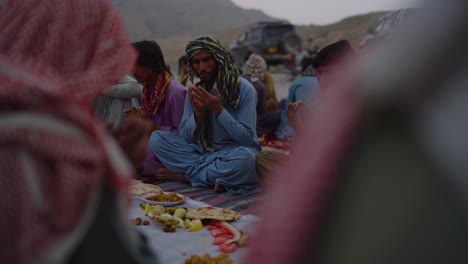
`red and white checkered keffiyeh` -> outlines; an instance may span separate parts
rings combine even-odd
[[[90,214],[92,200],[104,180],[123,193],[132,170],[130,164],[123,156],[116,143],[110,139],[96,121],[91,106],[91,99],[130,71],[135,59],[135,53],[128,40],[118,15],[107,2],[99,0],[12,0],[0,5],[0,190],[2,198],[0,220],[0,263],[22,263],[40,260],[42,252],[65,245],[63,238],[73,233]]]

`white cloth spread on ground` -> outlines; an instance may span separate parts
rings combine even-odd
[[[147,239],[150,248],[156,253],[160,263],[184,263],[184,260],[188,258],[192,255],[197,255],[202,256],[206,253],[213,257],[222,254],[219,250],[219,246],[212,244],[213,237],[205,227],[201,230],[197,232],[191,232],[183,228],[178,228],[175,233],[167,233],[163,232],[163,226],[155,223],[148,217],[143,215],[140,205],[141,202],[136,197],[132,197],[132,201],[129,213],[129,219],[133,219],[139,217],[144,220],[150,221],[150,225],[146,226],[142,225],[136,227]],[[241,219],[230,223],[237,228],[243,231],[249,232],[251,234],[259,220],[255,215],[242,215]],[[187,197],[183,203],[175,206],[190,208],[206,207],[210,205],[205,203],[196,201]],[[228,255],[234,260],[234,263],[240,263],[247,252],[248,247],[240,247],[233,253]]]

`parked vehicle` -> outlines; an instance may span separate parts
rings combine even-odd
[[[405,21],[410,16],[414,13],[416,9],[412,8],[407,8],[389,12],[384,15],[377,20],[368,30],[368,34],[360,44],[363,45],[369,40],[375,37],[381,37],[383,38],[390,37],[393,31],[397,26]]]
[[[287,65],[295,55],[301,52],[302,48],[302,41],[300,37],[296,32],[294,26],[288,22],[284,21],[275,21],[271,22],[259,22],[252,25],[246,30],[240,34],[238,38],[229,46],[229,50],[233,53],[235,60],[238,65],[243,65],[247,58],[247,56],[253,53],[260,55],[264,58],[268,65],[276,65],[280,64]]]

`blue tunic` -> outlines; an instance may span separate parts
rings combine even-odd
[[[276,133],[277,137],[281,139],[289,139],[294,135],[294,130],[288,121],[287,112],[289,103],[296,102],[302,100],[307,106],[311,102],[313,97],[317,96],[318,90],[318,84],[316,76],[303,76],[295,81],[290,87],[288,91],[288,96],[287,100],[286,109],[282,113],[281,117],[280,126]]]
[[[256,132],[256,115],[257,95],[253,86],[246,80],[241,77],[240,90],[240,103],[237,109],[226,107],[218,117],[211,113],[213,147],[220,150],[212,153],[205,152],[194,134],[196,127],[194,112],[188,96],[186,98],[184,112],[178,134],[161,131],[154,131],[150,137],[149,146],[157,157],[166,168],[172,172],[185,174],[188,179],[194,187],[212,187],[216,183],[222,184],[230,192],[240,194],[248,194],[256,191],[258,178],[255,169],[255,158],[260,149]]]

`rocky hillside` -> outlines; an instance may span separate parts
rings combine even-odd
[[[320,47],[341,39],[348,39],[356,48],[366,35],[369,27],[374,24],[377,19],[382,16],[385,12],[375,12],[375,13],[353,16],[332,24],[320,26],[315,25],[301,26],[297,26],[296,29],[303,40],[303,47],[309,49],[316,47]],[[185,46],[189,40],[196,38],[200,34],[183,34],[181,35],[167,38],[155,39],[161,46],[168,62],[174,63],[180,55],[184,53]],[[247,26],[243,26],[217,33],[211,34],[222,42],[227,47],[241,32],[247,28]]]
[[[162,48],[167,61],[173,65],[184,52],[184,48],[188,41],[202,35],[209,35],[218,38],[226,47],[249,25],[255,22],[275,19],[266,15],[261,10],[244,9],[236,5],[230,0],[110,0],[119,11],[125,22],[131,40],[152,39],[158,41]],[[351,41],[353,45],[357,46],[367,33],[367,29],[385,12],[377,12],[350,17],[336,23],[322,26],[312,25],[296,27],[297,31],[302,37],[304,43],[303,47],[308,48],[320,47],[337,40],[345,38]]]
[[[249,9],[244,9],[236,5],[230,0],[110,0],[113,4],[120,12],[126,24],[128,33],[132,41],[144,39],[162,39],[187,34],[215,34],[230,29],[235,28],[255,22],[260,21],[273,19],[259,10]]]

